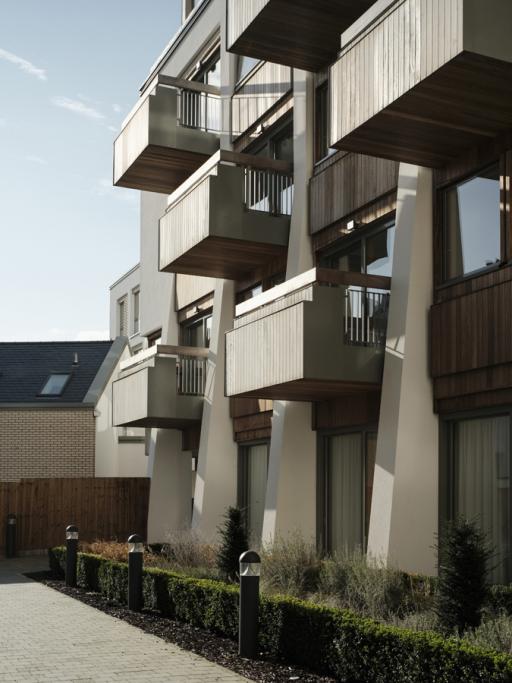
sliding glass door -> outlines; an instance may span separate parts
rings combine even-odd
[[[263,525],[268,471],[269,447],[268,441],[241,447],[239,455],[239,506],[245,511],[247,527],[250,540],[253,544],[259,545],[261,541]]]
[[[448,514],[451,519],[461,516],[471,521],[476,521],[485,533],[494,550],[491,578],[494,583],[506,583],[512,578],[510,551],[511,516],[510,495],[510,415],[499,415],[450,421],[448,427]]]
[[[323,511],[324,517],[322,521],[325,550],[332,554],[349,552],[359,548],[365,550],[368,533],[375,461],[376,432],[361,432],[334,434],[323,438]]]

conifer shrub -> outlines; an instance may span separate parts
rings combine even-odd
[[[456,631],[459,635],[469,628],[475,628],[480,625],[484,608],[489,600],[488,567],[492,553],[488,546],[485,535],[474,522],[460,517],[444,525],[441,541],[437,546],[439,578],[435,609],[441,629],[449,633]]]
[[[228,581],[236,581],[239,573],[239,561],[240,555],[249,549],[248,538],[245,522],[244,514],[239,508],[229,507],[224,516],[224,524],[219,529],[221,540],[217,556],[217,566],[222,577]]]

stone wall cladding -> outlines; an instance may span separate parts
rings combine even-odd
[[[56,409],[0,409],[0,481],[12,481],[24,478],[77,478],[94,476],[95,450],[95,422],[92,409]]]

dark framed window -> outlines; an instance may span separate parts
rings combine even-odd
[[[209,313],[201,317],[182,323],[180,327],[181,345],[186,346],[202,348],[209,348],[211,339],[212,319],[212,314]]]
[[[474,413],[443,420],[440,477],[440,535],[442,544],[443,522],[460,517],[476,522],[485,533],[493,549],[493,558],[491,564],[491,578],[494,583],[509,583],[512,577],[511,543],[512,515],[510,490],[511,484],[511,410]]]
[[[148,348],[155,346],[161,343],[162,333],[162,331],[163,330],[159,329],[147,336],[148,342]]]
[[[319,162],[332,154],[337,151],[329,146],[329,134],[330,130],[329,123],[330,119],[329,108],[329,83],[326,81],[316,88],[315,95],[315,162]]]
[[[251,542],[257,545],[261,543],[267,484],[270,444],[267,440],[240,445],[238,455],[238,506],[244,510],[248,534]]]
[[[359,549],[365,551],[367,545],[373,488],[377,439],[377,432],[375,426],[362,429],[348,429],[320,435],[318,462],[318,533],[321,549],[330,554],[339,554]]]
[[[496,162],[469,178],[448,187],[441,192],[441,210],[443,229],[443,279],[447,281],[462,278],[500,263],[501,259],[501,233],[500,176],[499,162]]]
[[[395,232],[395,220],[380,223],[365,230],[359,229],[350,237],[345,237],[334,247],[324,253],[320,258],[320,266],[339,270],[345,272],[356,272],[391,277],[393,261]]]
[[[263,292],[263,287],[262,283],[259,283],[242,291],[237,294],[236,301],[237,304],[242,303],[251,299],[257,296]]]
[[[221,71],[220,48],[216,48],[211,55],[201,62],[199,67],[192,77],[193,81],[199,82],[213,86],[220,87],[221,81]]]

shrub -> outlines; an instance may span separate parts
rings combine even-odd
[[[279,537],[271,544],[262,549],[262,580],[264,589],[268,592],[276,592],[285,593],[297,597],[303,597],[317,589],[321,564],[316,548],[313,544],[307,542],[298,534],[294,534],[285,539]]]
[[[506,683],[512,680],[512,658],[484,651],[454,639],[447,639],[431,633],[416,633],[378,624],[373,621],[358,617],[349,612],[277,596],[262,596],[260,611],[259,647],[270,656],[307,667],[346,683],[450,683],[458,681],[466,683]],[[168,571],[151,568],[144,570],[143,596],[145,608],[156,609],[162,613],[201,628],[205,628],[234,639],[237,635],[238,619],[238,589],[220,582],[186,578]],[[113,599],[126,600],[127,565],[79,553],[79,585],[87,589],[97,590]],[[64,565],[65,549],[53,549],[52,564]]]
[[[217,566],[222,577],[233,582],[237,578],[239,571],[239,559],[241,554],[248,550],[248,539],[245,524],[244,516],[241,510],[233,507],[229,507],[224,516],[225,521],[223,526],[219,528],[219,533],[221,537],[221,542],[217,557]]]
[[[464,635],[464,640],[474,646],[512,654],[512,619],[508,614],[502,614],[494,618],[488,617],[484,618],[480,626],[475,629],[468,630]]]
[[[438,546],[438,561],[439,577],[436,610],[441,628],[448,632],[457,631],[460,635],[469,627],[475,628],[480,624],[483,610],[489,598],[487,579],[488,571],[487,567],[491,554],[486,542],[485,536],[478,528],[475,523],[459,518],[445,525],[441,542]]]
[[[168,542],[162,548],[161,557],[166,564],[160,563],[161,566],[186,573],[197,578],[210,578],[215,579],[219,578],[217,567],[217,556],[218,548],[213,544],[204,542],[194,531],[173,532],[168,535]]]

